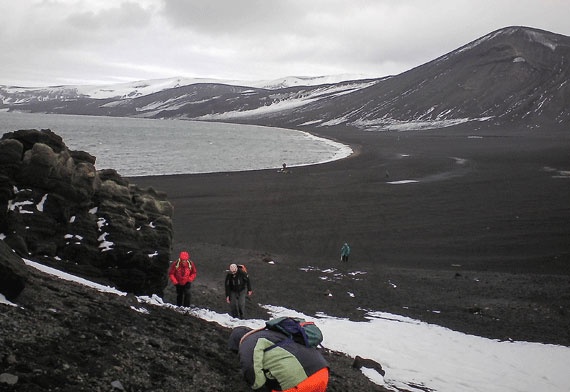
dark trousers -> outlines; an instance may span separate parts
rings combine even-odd
[[[177,302],[177,306],[181,306],[188,307],[190,306],[191,294],[190,290],[191,288],[191,283],[189,282],[184,285],[176,285],[176,290],[177,296],[176,298]]]
[[[238,292],[234,291],[230,292],[230,315],[236,318],[243,319],[245,318],[246,296],[247,292],[245,288],[244,290]]]

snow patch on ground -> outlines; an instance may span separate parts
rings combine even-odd
[[[371,120],[359,120],[352,123],[354,125],[366,131],[395,131],[402,132],[407,131],[422,130],[437,129],[449,127],[473,121],[487,121],[493,117],[484,117],[482,118],[471,118],[449,119],[426,121],[402,121],[394,119],[384,119],[386,118]]]
[[[360,356],[379,362],[385,371],[384,376],[370,369],[363,371],[372,381],[391,390],[402,389],[414,392],[436,391],[475,392],[483,390],[490,392],[510,392],[533,391],[566,392],[570,383],[567,365],[570,361],[570,347],[524,342],[501,341],[469,335],[399,315],[375,311],[367,311],[365,322],[357,322],[320,313],[311,316],[286,308],[263,304],[272,317],[289,316],[315,321],[324,334],[323,346],[353,357]],[[265,321],[256,319],[242,320],[207,309],[178,307],[164,302],[159,296],[137,296],[138,302],[149,306],[129,307],[132,311],[143,314],[152,312],[151,306],[160,306],[215,322],[225,327],[247,326],[254,329],[265,326]],[[90,287],[103,292],[124,296],[126,293],[43,265],[30,260],[23,260],[26,264],[52,275]],[[321,273],[334,273],[334,269],[320,270],[312,266],[307,269]],[[0,304],[15,306],[1,295]]]
[[[414,180],[400,180],[396,181],[386,182],[389,184],[395,185],[408,184],[413,183],[417,183],[420,181]]]

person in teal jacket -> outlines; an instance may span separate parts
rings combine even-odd
[[[253,330],[247,327],[239,326],[232,330],[228,343],[229,349],[239,354],[242,376],[249,386],[255,390],[262,388],[267,391],[325,392],[328,384],[329,375],[328,364],[318,349],[297,343],[280,332],[266,329]]]
[[[350,254],[350,246],[345,242],[341,248],[341,261],[346,262],[347,262]]]

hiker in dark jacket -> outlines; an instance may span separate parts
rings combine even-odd
[[[225,279],[225,287],[226,301],[230,306],[230,315],[237,318],[244,319],[245,313],[246,295],[251,297],[252,293],[251,283],[249,276],[244,268],[235,264],[231,264]]]
[[[291,340],[283,333],[267,329],[253,330],[247,327],[240,326],[232,330],[228,344],[229,348],[239,354],[242,376],[251,388],[255,390],[265,387],[265,391],[326,392],[329,376],[328,364],[321,354],[316,348],[308,347]],[[285,340],[289,340],[278,345],[274,345]]]
[[[196,278],[197,272],[195,265],[189,258],[189,253],[185,251],[182,251],[177,260],[172,262],[169,268],[169,278],[176,288],[177,298],[177,306],[190,307],[191,291],[190,293],[191,285],[195,278]]]

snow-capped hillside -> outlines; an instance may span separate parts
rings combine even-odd
[[[248,81],[244,80],[229,80],[209,78],[170,78],[138,81],[106,85],[73,85],[42,87],[30,87],[0,86],[0,97],[9,100],[9,95],[14,95],[22,97],[29,97],[29,99],[21,98],[10,102],[19,103],[33,100],[33,97],[42,97],[46,99],[53,99],[72,98],[77,97],[99,99],[119,98],[126,99],[144,96],[166,90],[197,84],[222,84],[272,90],[297,86],[312,86],[337,83],[347,80],[363,79],[362,75],[329,75],[331,76],[301,77],[292,76],[271,80]]]
[[[238,81],[179,78],[145,81],[107,86],[65,86],[42,89],[0,87],[0,109],[51,113],[162,118],[176,118],[215,121],[231,121],[296,127],[304,125],[319,126],[343,125],[369,130],[402,130],[439,128],[472,121],[481,121],[507,124],[520,123],[527,128],[546,124],[557,127],[570,122],[570,110],[567,103],[570,99],[570,70],[567,65],[570,54],[570,37],[525,27],[509,27],[491,33],[439,58],[396,76],[373,79],[359,79],[349,75],[314,77],[290,77],[269,81]]]
[[[259,80],[255,81],[239,80],[232,80],[209,78],[171,78],[139,81],[105,86],[70,86],[67,88],[72,88],[77,90],[79,94],[92,98],[104,99],[109,98],[132,98],[144,96],[166,90],[176,88],[197,84],[221,84],[235,86],[250,87],[262,89],[278,89],[296,86],[312,86],[326,84],[338,83],[345,80],[358,79],[360,77],[353,75],[332,75],[330,76],[308,77],[297,77],[291,76],[273,80]]]
[[[478,120],[491,120],[498,123],[544,124],[558,125],[570,122],[570,110],[567,103],[570,98],[570,70],[567,65],[570,54],[570,37],[524,27],[509,27],[489,34],[437,59],[367,89],[356,92],[349,97],[341,97],[334,103],[335,107],[344,109],[337,112],[335,117],[322,124],[345,123],[368,129],[423,129],[428,124],[439,128],[442,124]],[[319,110],[332,111],[332,104]]]

